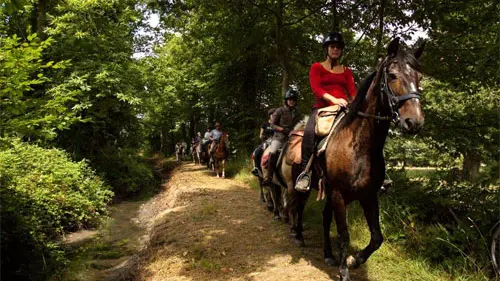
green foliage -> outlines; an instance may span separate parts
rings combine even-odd
[[[151,166],[138,156],[135,150],[122,150],[111,148],[107,149],[109,150],[103,151],[104,157],[94,164],[98,168],[96,169],[104,174],[107,182],[112,188],[115,194],[120,197],[130,197],[138,195],[140,193],[150,193],[159,187],[161,183],[161,180],[158,175],[153,173]]]
[[[6,144],[0,153],[0,188],[2,227],[2,257],[9,257],[2,259],[2,273],[6,272],[4,277],[8,279],[10,274],[14,274],[20,277],[24,275],[39,277],[43,275],[45,267],[55,266],[64,260],[63,252],[58,241],[65,231],[72,231],[97,225],[106,213],[106,205],[113,194],[100,178],[96,176],[85,161],[73,162],[65,152],[55,149],[46,149],[36,146],[23,143],[16,140]],[[42,261],[48,264],[44,265]]]
[[[500,190],[495,186],[472,184],[470,182],[457,180],[453,174],[455,170],[445,171],[436,171],[418,179],[410,179],[404,170],[394,170],[389,172],[394,182],[394,187],[387,197],[381,197],[381,221],[388,241],[398,244],[406,248],[408,253],[414,252],[434,263],[442,266],[449,272],[456,276],[462,275],[468,271],[481,273],[486,278],[490,272],[488,252],[489,231],[498,219],[498,199],[500,195]]]
[[[24,137],[34,137],[44,139],[54,139],[57,130],[67,129],[70,125],[80,120],[78,107],[69,108],[68,105],[74,105],[77,98],[81,93],[81,89],[70,91],[64,89],[54,88],[44,93],[40,88],[45,83],[50,82],[50,78],[45,75],[45,71],[66,68],[68,64],[67,60],[56,63],[52,61],[43,62],[42,55],[45,50],[50,47],[53,42],[51,38],[40,42],[35,34],[28,36],[26,43],[15,35],[5,38],[0,38],[0,132],[0,136],[13,135]]]

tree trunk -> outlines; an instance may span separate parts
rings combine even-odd
[[[283,30],[284,28],[283,23],[284,5],[283,0],[278,0],[278,10],[276,14],[276,37],[277,53],[278,59],[281,69],[281,88],[282,96],[284,96],[289,85],[289,70],[287,61],[286,48],[283,38]]]
[[[45,35],[44,30],[46,25],[46,21],[47,5],[48,0],[37,0],[35,4],[33,12],[31,21],[32,25],[32,32],[37,34],[39,39],[43,40],[45,39]]]
[[[381,0],[379,11],[379,30],[377,38],[376,54],[375,59],[375,65],[377,65],[379,61],[379,58],[382,54],[383,35],[384,29],[384,14],[385,4],[385,0]]]
[[[472,182],[476,182],[478,178],[480,166],[482,158],[480,154],[478,152],[474,151],[469,151],[464,154],[463,168],[463,172],[464,178]]]
[[[339,27],[340,29],[339,16],[338,18],[337,4],[337,0],[333,0],[332,3],[332,9],[333,17],[332,22],[333,30],[331,31],[335,31],[340,32]]]

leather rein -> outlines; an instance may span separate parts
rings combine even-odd
[[[389,100],[391,115],[385,116],[381,116],[380,112],[377,112],[375,115],[359,111],[356,112],[360,116],[368,118],[374,118],[375,120],[386,121],[391,121],[395,123],[399,123],[400,119],[399,109],[403,103],[410,99],[420,99],[421,92],[417,91],[412,91],[404,95],[400,96],[396,96],[388,84],[387,73],[387,68],[385,61],[383,69],[383,80],[380,84],[380,89],[383,94],[387,95],[388,100]]]

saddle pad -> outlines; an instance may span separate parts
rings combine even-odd
[[[317,113],[316,118],[316,123],[315,132],[317,136],[323,137],[327,135],[328,135],[331,130],[332,126],[337,115],[341,108],[337,105],[332,105],[334,106],[329,106],[324,108],[320,108]]]
[[[264,153],[263,157],[262,155],[261,163],[261,167],[267,167],[268,162],[270,157],[270,153]]]
[[[288,149],[287,151],[285,160],[287,165],[292,165],[293,163],[300,164],[301,162],[301,147],[303,135],[303,131],[299,131],[301,133],[293,133],[298,131],[294,131],[293,130],[292,134],[289,139],[288,144]]]
[[[327,144],[329,139],[334,135],[335,130],[340,123],[340,122],[346,114],[345,110],[344,112],[343,110],[342,112],[338,114],[334,121],[333,125],[329,133],[326,137],[321,140],[317,147],[317,154],[318,156],[322,154],[326,149]]]

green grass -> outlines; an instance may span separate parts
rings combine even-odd
[[[392,194],[380,196],[381,227],[385,238],[383,245],[370,258],[364,266],[367,272],[367,278],[372,281],[383,280],[438,281],[438,280],[475,281],[500,280],[491,278],[492,274],[488,267],[473,266],[467,256],[462,256],[452,243],[448,244],[446,233],[439,224],[425,224],[419,221],[418,212],[414,207],[401,204],[397,195]],[[350,255],[365,247],[369,243],[370,235],[360,204],[354,202],[348,206],[348,221],[351,244]],[[320,232],[322,227],[322,211],[325,201],[316,201],[316,191],[312,192],[304,216],[304,227],[315,229]],[[250,174],[250,168],[249,159],[239,159],[233,162],[233,174],[235,178],[245,181],[252,187],[258,190],[259,186],[256,177]],[[410,178],[442,178],[446,171],[434,169],[405,170],[406,174],[393,175],[404,190],[404,181],[396,178],[402,176]],[[404,194],[415,197],[411,200],[419,200],[419,193],[408,192]],[[332,223],[331,236],[336,237],[335,223]],[[434,256],[445,257],[438,263]],[[334,252],[338,250],[334,247]]]
[[[413,280],[417,281],[426,280],[455,280],[466,281],[479,280],[484,281],[488,280],[486,273],[481,271],[470,272],[464,264],[462,269],[459,265],[453,265],[457,268],[450,269],[447,264],[435,264],[431,262],[424,256],[419,255],[418,251],[411,251],[404,245],[405,241],[403,237],[392,242],[387,237],[393,235],[383,230],[392,228],[387,226],[385,221],[381,218],[381,225],[383,234],[386,239],[381,247],[373,254],[365,265],[368,279],[373,281],[380,280],[402,280],[409,281]],[[349,204],[347,213],[351,245],[350,254],[354,254],[356,250],[362,249],[369,243],[370,235],[361,207],[357,202]],[[304,218],[304,224],[312,228],[320,230],[322,227],[322,211],[325,201],[316,202],[316,192],[313,191],[306,207]],[[337,238],[335,223],[332,223],[331,236]],[[381,206],[387,205],[385,198],[381,198]],[[339,249],[334,248],[334,253]]]

